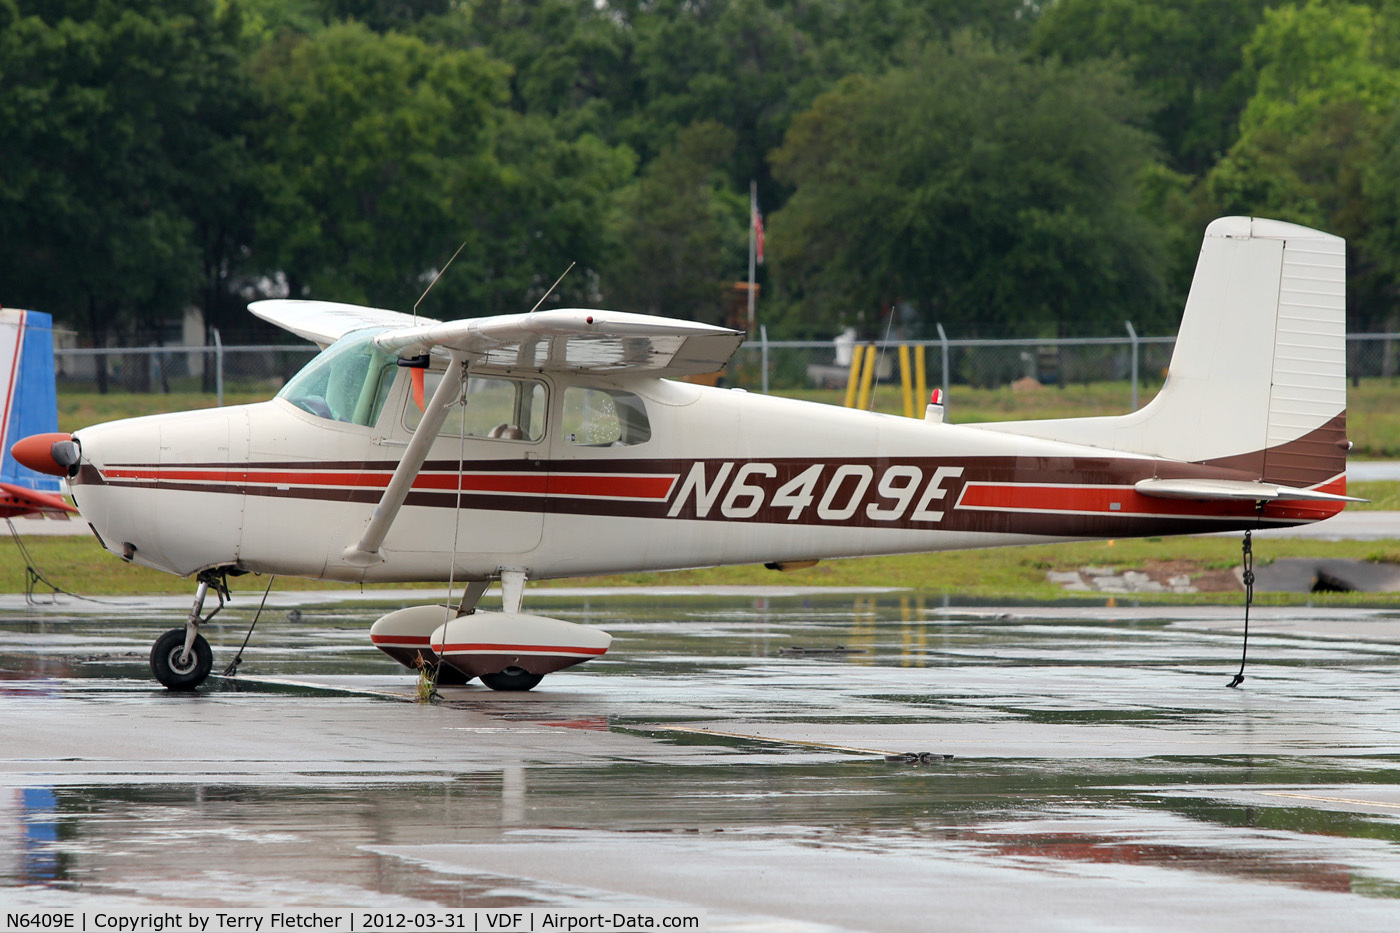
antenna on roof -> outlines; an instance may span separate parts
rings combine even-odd
[[[557,287],[573,268],[576,262],[571,262],[564,272],[545,293],[531,310],[530,313],[534,313]]]
[[[413,307],[413,316],[416,325],[417,312],[418,307],[436,283],[441,277],[466,245],[466,241],[463,242],[448,261],[434,276],[432,280],[419,298],[415,303]]]

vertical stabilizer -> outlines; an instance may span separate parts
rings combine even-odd
[[[1344,474],[1346,449],[1345,240],[1298,225],[1256,218],[1229,217],[1214,221],[1207,229],[1164,388],[1145,408],[1125,416],[991,424],[978,427],[1236,469],[1265,482],[1300,488],[1315,487]]]
[[[16,462],[9,449],[16,440],[32,435],[57,431],[57,406],[51,315],[40,312],[0,309],[0,389],[4,394],[4,404],[0,412],[0,481],[27,489],[48,492],[60,492],[60,482],[57,477],[36,472]]]

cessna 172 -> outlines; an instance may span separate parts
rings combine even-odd
[[[372,641],[404,664],[436,663],[445,683],[477,677],[494,689],[530,689],[545,674],[605,653],[611,637],[594,628],[520,612],[526,580],[757,562],[784,569],[823,559],[1093,538],[1165,535],[1305,524],[1335,515],[1345,505],[1345,249],[1336,236],[1280,222],[1231,216],[1208,227],[1164,388],[1147,406],[1124,416],[968,425],[944,424],[935,405],[923,421],[671,381],[668,377],[717,371],[740,346],[742,333],[692,322],[598,310],[557,310],[437,323],[390,311],[322,302],[277,300],[254,302],[250,311],[322,346],[324,350],[267,403],[119,421],[20,441],[14,456],[36,469],[67,476],[77,506],[105,547],[127,561],[199,579],[188,623],[161,636],[151,653],[154,675],[169,688],[194,688],[211,671],[211,650],[199,632],[206,593],[231,573],[288,574],[341,581],[465,581],[459,605],[401,608],[373,624]],[[475,609],[490,580],[501,582],[504,612]]]

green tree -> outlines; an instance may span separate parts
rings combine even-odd
[[[80,323],[99,345],[117,330],[159,340],[159,324],[180,315],[199,290],[201,263],[223,264],[243,245],[225,241],[213,229],[224,224],[217,202],[243,181],[237,123],[246,98],[239,94],[238,42],[241,30],[236,8],[225,7],[220,15],[208,0],[33,0],[0,0],[0,137],[6,140],[6,169],[0,176],[0,279],[6,282],[6,302],[44,308],[71,323]]]
[[[466,226],[477,250],[471,275],[462,275],[456,266],[433,291],[441,292],[439,313],[456,317],[529,311],[564,270],[575,266],[545,302],[545,306],[592,306],[598,303],[598,271],[611,259],[615,245],[607,223],[613,194],[632,177],[636,160],[628,148],[609,146],[588,133],[570,140],[546,118],[509,113],[503,118],[494,146],[495,170],[485,185],[462,199],[456,230]]]
[[[325,11],[321,0],[215,0],[221,4],[237,4],[243,9],[242,17],[246,37],[257,42],[270,41],[285,31],[303,34],[314,32],[325,26]]]
[[[1259,24],[1269,0],[1060,0],[1048,6],[1035,24],[1033,47],[1039,55],[1075,62],[1103,59],[1122,60],[1138,88],[1156,108],[1149,125],[1159,136],[1173,169],[1193,176],[1203,174],[1230,146],[1236,137],[1239,116],[1251,92],[1251,80],[1241,51]]]
[[[757,179],[767,188],[766,154],[778,145],[792,117],[833,80],[821,72],[814,48],[784,14],[784,8],[757,0],[691,3],[686,0],[658,0],[634,18],[635,48],[633,63],[638,90],[636,105],[621,123],[621,136],[648,161],[673,144],[687,127],[708,122],[724,125],[734,133],[734,143],[722,166],[735,190],[746,190],[750,179]]]
[[[580,290],[605,252],[603,220],[607,198],[631,168],[630,156],[587,136],[563,141],[547,120],[516,115],[507,109],[506,67],[477,50],[460,50],[393,33],[379,36],[360,24],[341,24],[306,38],[291,38],[267,49],[261,72],[271,115],[262,131],[273,205],[259,231],[262,268],[285,275],[292,294],[409,309],[460,242],[465,244],[458,259],[421,308],[426,315],[458,317],[527,309],[525,302],[575,259],[586,265],[569,287]]]
[[[588,0],[536,0],[527,4],[506,0],[472,0],[456,6],[451,14],[423,23],[416,33],[426,40],[466,48],[481,48],[493,58],[512,66],[509,79],[511,107],[520,113],[553,121],[563,136],[589,133],[603,137],[613,136],[619,107],[625,112],[632,98],[632,31],[608,7]]]
[[[1163,320],[1159,246],[1155,229],[1138,215],[1138,178],[1152,162],[1150,137],[1135,125],[1143,109],[1119,73],[1103,65],[1064,66],[1052,62],[1028,63],[975,42],[963,41],[929,51],[919,62],[876,78],[851,77],[797,119],[773,159],[779,178],[795,187],[793,198],[770,219],[770,252],[791,308],[800,309],[800,320],[787,319],[789,329],[824,327],[906,301],[914,306],[928,331],[937,320],[964,334],[988,336],[1019,334],[1069,335],[1118,330],[1126,317],[1145,328]]]
[[[434,48],[415,38],[394,34],[379,36],[360,24],[335,25],[306,38],[287,36],[265,50],[258,70],[268,106],[262,157],[273,202],[259,230],[261,267],[285,274],[294,296],[306,295],[394,307],[409,307],[424,289],[423,274],[451,254],[460,199],[487,187],[496,167],[490,151],[504,96],[504,68],[479,54]],[[479,242],[469,256],[483,251]]]
[[[1395,227],[1400,208],[1391,194],[1393,184],[1377,166],[1392,162],[1394,101],[1400,98],[1400,50],[1392,5],[1373,6],[1329,0],[1312,0],[1305,4],[1270,10],[1246,47],[1245,56],[1256,87],[1241,117],[1239,140],[1205,178],[1200,197],[1215,213],[1271,216],[1326,230],[1349,239],[1349,309],[1352,327],[1389,326],[1393,301],[1392,270],[1400,269],[1400,244],[1384,232]]]
[[[319,8],[326,20],[334,22],[343,21],[358,22],[378,32],[399,31],[407,30],[424,18],[441,15],[449,11],[452,5],[451,0],[313,0],[314,6]]]
[[[626,310],[718,323],[723,322],[726,297],[734,280],[742,273],[746,246],[746,200],[736,197],[726,187],[721,168],[733,153],[734,133],[715,122],[702,122],[681,130],[674,142],[643,170],[638,180],[618,193],[616,231],[620,248],[617,259],[604,270],[601,283],[604,297],[612,305]]]
[[[736,147],[726,167],[734,190],[745,191],[750,180],[757,180],[765,204],[784,194],[771,184],[767,154],[779,145],[794,117],[809,107],[816,97],[850,74],[879,74],[909,52],[967,29],[1006,44],[1019,44],[1028,32],[1034,8],[1017,0],[850,0],[828,4],[781,0],[654,0],[625,7],[634,38],[635,104],[619,116],[621,137],[640,153],[644,164],[669,145],[683,128],[706,120],[720,123],[736,133]]]

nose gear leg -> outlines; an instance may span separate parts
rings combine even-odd
[[[195,598],[184,627],[172,629],[163,634],[154,644],[151,656],[152,673],[162,685],[175,690],[193,690],[206,679],[212,668],[212,650],[198,629],[223,609],[229,598],[226,572],[218,568],[199,572]],[[202,610],[211,587],[217,596],[219,605],[205,615]]]

